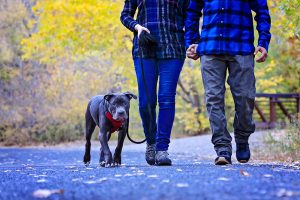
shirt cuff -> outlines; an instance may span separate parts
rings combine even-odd
[[[139,23],[135,21],[132,21],[129,26],[129,29],[133,32],[137,31],[134,29],[137,24]]]
[[[185,44],[186,51],[188,49],[190,45],[195,44],[199,44],[200,42],[200,40],[196,40],[194,41],[186,41]]]
[[[259,40],[258,42],[258,46],[264,47],[267,51],[268,53],[269,41],[267,40]]]

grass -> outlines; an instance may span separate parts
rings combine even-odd
[[[266,135],[264,139],[265,149],[265,151],[260,151],[262,152],[258,153],[258,157],[265,160],[272,161],[293,162],[298,161],[300,160],[300,116],[293,118],[290,123],[288,123],[287,127],[285,130],[281,131],[274,131],[274,130]]]

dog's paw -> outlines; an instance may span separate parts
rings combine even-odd
[[[99,161],[99,166],[104,167],[105,167],[105,161],[101,161],[100,163]]]
[[[86,162],[84,162],[84,164],[87,168],[90,164],[90,161]]]
[[[108,168],[113,167],[115,166],[114,163],[110,162],[111,163],[103,161],[98,164],[102,167]]]
[[[90,163],[91,157],[90,155],[84,155],[83,161],[86,166],[87,162],[89,166]]]
[[[105,166],[106,168],[110,168],[115,166],[114,165],[113,163],[108,164],[110,163],[106,163]]]
[[[116,155],[115,153],[114,158],[114,162],[113,162],[115,166],[117,166],[121,165],[121,156],[120,155]]]

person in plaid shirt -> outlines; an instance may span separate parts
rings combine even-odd
[[[192,59],[197,60],[200,56],[202,77],[205,90],[206,101],[206,105],[212,132],[212,140],[217,156],[214,163],[218,165],[231,164],[232,147],[231,143],[232,139],[226,127],[227,124],[225,115],[224,102],[225,85],[227,69],[229,74],[227,79],[235,104],[234,131],[234,135],[236,143],[236,157],[239,162],[244,163],[250,159],[250,151],[248,142],[250,134],[255,131],[255,125],[252,117],[256,90],[255,86],[254,65],[254,58],[257,53],[261,51],[261,55],[256,59],[256,62],[264,62],[268,55],[268,48],[271,36],[270,31],[271,22],[267,4],[267,0],[190,0],[185,21],[185,42],[187,50],[187,56]],[[256,12],[255,19],[257,23],[256,28],[259,34],[258,43],[258,47],[254,47],[254,37],[252,11]],[[203,23],[200,36],[199,32],[199,21],[203,11]]]
[[[148,164],[152,165],[156,163],[158,165],[171,165],[171,161],[167,153],[170,141],[170,136],[175,114],[175,98],[178,79],[186,56],[184,38],[184,25],[188,0],[125,0],[124,8],[121,14],[121,21],[123,25],[134,33],[132,54],[135,68],[138,85],[139,101],[139,110],[147,142],[145,157]],[[157,45],[155,51],[145,51],[139,52],[138,38],[142,31],[150,33],[157,40]],[[147,97],[141,69],[140,59],[142,59],[146,78],[147,88],[150,96],[151,112],[147,106]],[[156,124],[156,110],[157,98],[159,105],[158,119]],[[138,10],[136,19],[133,18],[137,10]],[[157,84],[159,78],[158,95],[157,92]]]

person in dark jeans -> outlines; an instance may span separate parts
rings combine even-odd
[[[158,0],[154,1],[142,0],[125,0],[124,8],[121,14],[121,21],[125,27],[134,32],[133,45],[132,53],[138,85],[139,101],[139,110],[147,142],[145,157],[148,164],[152,165],[156,163],[158,165],[172,165],[167,151],[169,146],[171,132],[175,114],[175,98],[178,79],[183,66],[186,55],[185,51],[184,36],[184,26],[186,10],[188,5],[188,0]],[[143,51],[141,46],[141,52],[139,52],[138,38],[142,31],[148,32],[155,38],[158,43],[155,50],[151,51]],[[141,63],[141,58],[144,66],[144,68],[147,88],[149,92],[151,109],[147,108],[148,102],[145,87],[143,81]],[[156,112],[157,100],[158,98],[159,108],[158,117],[156,123]],[[134,17],[137,9],[138,11],[136,20]],[[159,79],[158,94],[157,93],[157,83]]]
[[[187,56],[192,59],[197,60],[200,56],[202,77],[205,90],[206,105],[212,132],[212,140],[217,156],[214,163],[218,165],[231,164],[232,147],[231,143],[232,139],[226,127],[227,124],[225,115],[224,102],[225,85],[227,69],[229,74],[227,80],[235,103],[234,130],[234,135],[236,143],[236,157],[239,162],[244,163],[250,160],[249,137],[255,130],[255,125],[252,117],[256,90],[255,86],[254,63],[254,58],[257,53],[261,52],[260,57],[256,59],[256,62],[264,62],[268,55],[267,51],[271,36],[270,31],[271,22],[267,4],[267,0],[194,0],[190,0],[187,12],[187,17],[185,23],[186,32],[185,37],[187,52]],[[254,36],[252,10],[256,13],[255,19],[257,23],[256,27],[259,33],[258,46],[254,48]],[[199,20],[202,15],[203,10],[203,23],[200,37],[199,33]]]

